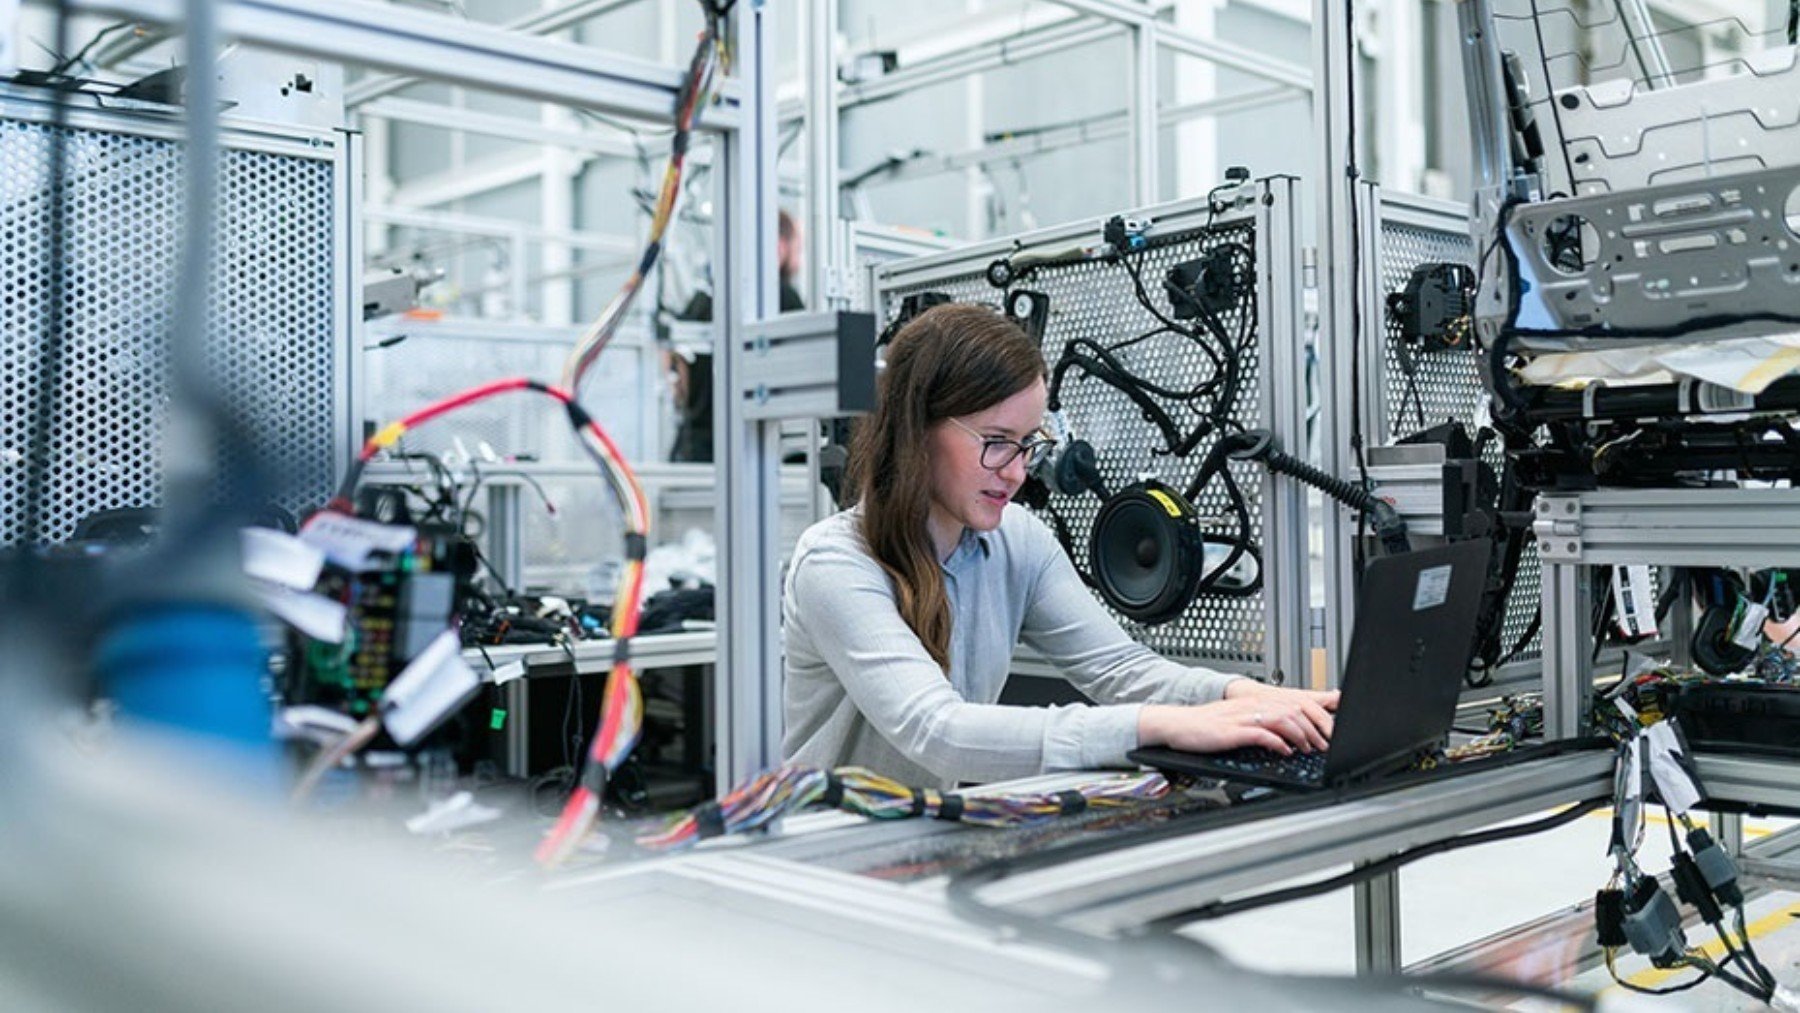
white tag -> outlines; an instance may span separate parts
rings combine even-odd
[[[308,704],[281,708],[274,715],[272,721],[272,734],[279,740],[301,739],[323,743],[330,743],[354,731],[358,722],[347,715],[321,706]]]
[[[20,0],[0,0],[0,77],[10,77],[18,72],[18,50],[17,46]],[[82,72],[78,69],[74,72],[78,74]]]
[[[1615,566],[1612,572],[1612,591],[1617,608],[1620,629],[1627,637],[1638,638],[1655,635],[1658,631],[1655,622],[1655,600],[1651,591],[1649,567],[1645,565]]]
[[[1759,603],[1746,600],[1737,625],[1733,631],[1731,639],[1735,644],[1748,649],[1756,648],[1762,637],[1763,625],[1769,614],[1767,608]]]
[[[274,615],[311,639],[331,643],[340,643],[344,640],[348,612],[343,604],[323,596],[268,582],[252,581],[252,587],[263,605]]]
[[[1665,806],[1674,813],[1685,814],[1702,800],[1703,794],[1693,775],[1681,762],[1685,753],[1672,725],[1666,720],[1649,727],[1645,734],[1648,745],[1649,773]]]
[[[410,747],[453,714],[479,691],[482,680],[461,658],[459,638],[454,630],[445,630],[411,661],[386,689],[381,700],[382,721],[390,736],[402,747]]]
[[[496,687],[524,676],[527,668],[522,660],[515,660],[491,671],[490,680]]]
[[[377,552],[397,554],[409,548],[418,536],[413,527],[382,524],[328,511],[315,516],[301,531],[301,539],[321,550],[331,562],[355,572],[366,570],[370,556]]]
[[[1453,569],[1452,565],[1447,564],[1426,569],[1419,574],[1413,605],[1414,612],[1421,611],[1442,605],[1448,597]]]
[[[1476,430],[1492,428],[1493,420],[1491,396],[1484,393],[1476,402],[1471,418],[1472,425]]]
[[[266,528],[250,527],[240,531],[245,574],[249,576],[298,590],[311,590],[316,584],[325,560],[324,553],[317,547],[306,543],[296,536]]]

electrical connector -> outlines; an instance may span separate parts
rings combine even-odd
[[[1623,924],[1624,932],[1634,951],[1648,958],[1658,968],[1678,966],[1687,949],[1687,942],[1681,924],[1681,918],[1675,903],[1653,878],[1647,877],[1641,880],[1626,903]]]
[[[1628,944],[1623,925],[1625,915],[1623,891],[1609,888],[1598,891],[1595,898],[1595,924],[1598,945],[1609,950]]]
[[[1707,886],[1720,903],[1732,907],[1740,907],[1744,902],[1744,895],[1738,883],[1738,868],[1728,853],[1715,841],[1704,827],[1695,827],[1687,836],[1688,845],[1694,856],[1694,861]]]
[[[1675,884],[1677,896],[1684,902],[1698,911],[1703,921],[1709,924],[1717,924],[1723,918],[1723,912],[1694,858],[1683,852],[1676,852],[1672,857],[1671,876]]]
[[[1148,223],[1138,219],[1115,215],[1105,222],[1103,228],[1103,239],[1117,254],[1122,255],[1142,249],[1146,246],[1146,238],[1144,234],[1148,227]]]

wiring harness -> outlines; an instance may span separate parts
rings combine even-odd
[[[672,819],[661,831],[636,837],[637,846],[658,852],[688,848],[702,840],[754,830],[815,803],[874,819],[928,818],[994,828],[1029,827],[1099,808],[1116,808],[1159,799],[1169,793],[1170,785],[1160,774],[1126,775],[1098,780],[1057,792],[1000,795],[959,793],[911,787],[859,767],[828,769],[790,765],[757,775],[716,800],[708,802]]]
[[[562,404],[582,447],[600,468],[625,517],[626,557],[612,614],[611,634],[615,642],[614,661],[603,695],[601,728],[591,744],[587,767],[552,840],[562,845],[568,836],[587,829],[595,816],[607,774],[621,764],[641,733],[643,708],[641,692],[629,663],[630,641],[638,628],[650,519],[648,501],[619,448],[596,420],[585,411],[568,391],[525,378],[509,378],[483,384],[440,400],[381,428],[366,441],[332,501],[309,524],[328,512],[351,512],[357,486],[370,460],[396,444],[407,432],[459,409],[505,393],[530,392],[550,397]],[[323,752],[300,782],[308,791],[321,773],[371,740],[372,732]],[[307,793],[297,789],[296,798]]]
[[[608,779],[625,761],[643,730],[643,698],[630,658],[630,642],[638,629],[650,525],[647,498],[619,448],[578,401],[579,388],[619,327],[658,257],[681,190],[681,179],[691,131],[701,111],[712,101],[714,77],[729,65],[723,22],[735,1],[701,0],[706,22],[676,97],[671,149],[643,254],[621,289],[579,339],[564,364],[560,387],[524,378],[498,380],[454,394],[380,429],[366,442],[328,510],[349,511],[360,477],[371,459],[394,445],[407,431],[466,406],[506,392],[528,391],[552,397],[563,405],[582,448],[601,470],[625,521],[625,558],[609,626],[615,646],[601,705],[601,718],[579,777],[557,821],[534,854],[540,864],[553,867],[575,850],[597,821]],[[344,758],[361,745],[354,735],[320,757]]]
[[[1612,829],[1608,850],[1616,867],[1606,886],[1595,895],[1596,932],[1610,976],[1622,987],[1641,994],[1664,995],[1685,991],[1713,978],[1776,1009],[1800,1009],[1800,998],[1779,984],[1755,952],[1746,924],[1745,897],[1735,862],[1704,828],[1693,823],[1689,813],[1705,796],[1679,728],[1667,719],[1648,722],[1620,698],[1614,698],[1617,708],[1627,721],[1627,735],[1620,741],[1615,776]],[[1676,895],[1672,898],[1658,877],[1643,870],[1636,859],[1645,835],[1645,810],[1652,797],[1664,807],[1672,859],[1669,874]],[[1699,973],[1673,986],[1645,987],[1620,976],[1616,955],[1626,947],[1648,958],[1657,969],[1689,969]],[[1688,944],[1679,904],[1691,906],[1714,931],[1726,957],[1715,961],[1705,950]]]

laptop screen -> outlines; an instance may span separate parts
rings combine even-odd
[[[1352,777],[1387,765],[1437,741],[1449,732],[1474,647],[1475,631],[1491,553],[1490,541],[1480,539],[1373,559],[1360,581],[1354,632],[1341,683],[1342,694],[1325,771],[1326,782]]]

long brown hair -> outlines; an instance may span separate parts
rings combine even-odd
[[[980,412],[1016,394],[1047,375],[1040,347],[1014,322],[985,306],[946,303],[929,309],[904,326],[890,344],[878,386],[876,409],[858,425],[852,446],[850,485],[861,505],[861,529],[868,548],[896,585],[899,613],[941,668],[948,672],[951,616],[941,569],[927,527],[932,492],[928,441],[929,427],[940,420]]]

